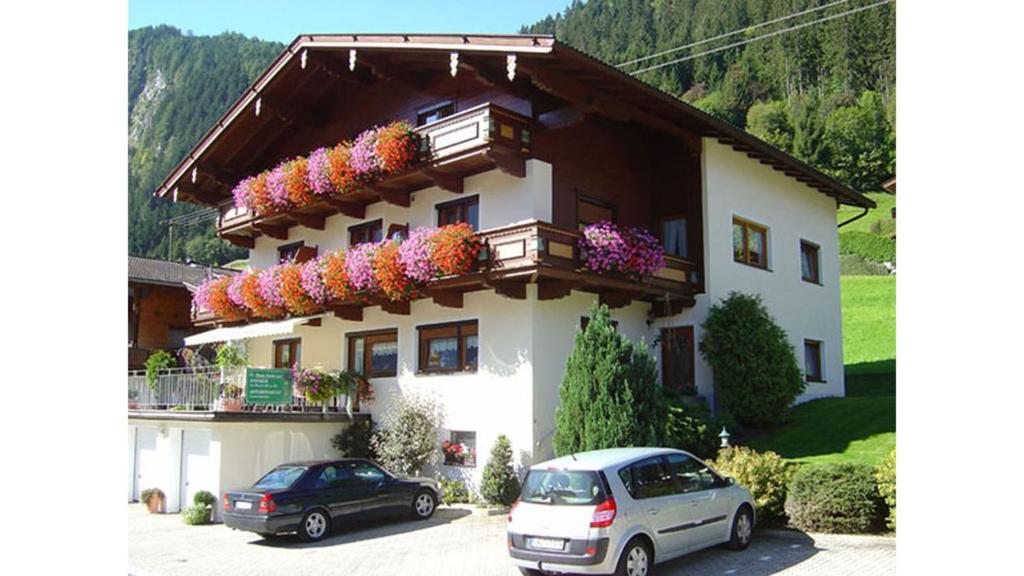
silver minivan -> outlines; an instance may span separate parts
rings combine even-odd
[[[526,476],[521,493],[508,516],[508,545],[511,558],[524,574],[550,573],[611,574],[627,576],[646,576],[653,565],[710,546],[725,544],[737,551],[749,545],[755,521],[755,509],[750,493],[731,479],[722,476],[688,452],[664,448],[620,448],[573,454],[531,466]]]

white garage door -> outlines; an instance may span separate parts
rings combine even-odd
[[[195,492],[206,490],[215,494],[216,487],[212,481],[212,466],[209,452],[211,436],[209,430],[200,430],[184,429],[182,440],[181,475],[181,508],[191,506]]]
[[[135,478],[133,494],[133,499],[138,500],[141,490],[158,486],[160,466],[157,457],[157,430],[153,428],[140,428],[136,429],[134,466],[135,464]]]

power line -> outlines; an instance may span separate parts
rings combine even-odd
[[[215,208],[210,208],[173,217],[165,221],[166,224],[173,226],[187,226],[215,219],[219,213]]]
[[[849,2],[849,0],[838,0],[833,2],[774,19],[698,41],[639,58],[620,63],[615,66],[619,68],[634,64],[686,49],[701,45],[766,26],[794,18],[844,3]]]
[[[755,41],[777,36],[785,33],[797,30],[859,12],[883,5],[891,2],[893,0],[883,0],[873,4],[861,7],[788,28],[772,32],[721,47],[676,59],[660,64],[636,70],[629,73],[634,75],[665,67],[674,64],[679,63],[732,48],[751,43]]]

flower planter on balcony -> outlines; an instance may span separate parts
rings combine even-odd
[[[244,399],[240,398],[223,397],[216,400],[214,406],[214,411],[229,412],[239,412],[243,410]]]

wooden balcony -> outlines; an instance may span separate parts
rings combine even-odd
[[[263,234],[282,240],[288,239],[288,229],[298,224],[322,231],[327,217],[342,213],[356,219],[365,218],[365,205],[381,201],[405,207],[410,206],[410,193],[433,186],[462,194],[464,177],[494,169],[519,177],[525,177],[525,160],[529,156],[531,141],[529,118],[489,103],[453,115],[414,129],[421,137],[421,159],[410,171],[383,179],[359,192],[335,196],[291,212],[259,216],[251,210],[239,209],[229,202],[220,206],[218,225],[220,237],[240,246],[253,249],[255,238]]]
[[[436,280],[417,291],[416,299],[430,299],[444,307],[459,308],[463,307],[463,295],[468,292],[493,289],[497,294],[510,298],[522,300],[527,298],[527,284],[537,284],[537,300],[553,300],[568,296],[574,290],[598,294],[601,302],[612,308],[624,307],[634,301],[651,302],[656,317],[671,316],[694,304],[694,288],[698,281],[698,266],[691,260],[665,255],[666,266],[644,281],[637,281],[619,274],[594,272],[586,269],[578,244],[581,233],[575,230],[560,228],[544,222],[527,221],[478,233],[484,244],[474,268],[465,274]],[[365,306],[379,306],[387,313],[410,315],[410,302],[392,302],[370,297],[357,302],[329,302],[326,308],[340,318],[361,322]],[[193,322],[200,325],[221,324],[210,312],[193,312]],[[262,321],[252,317],[251,322]]]

